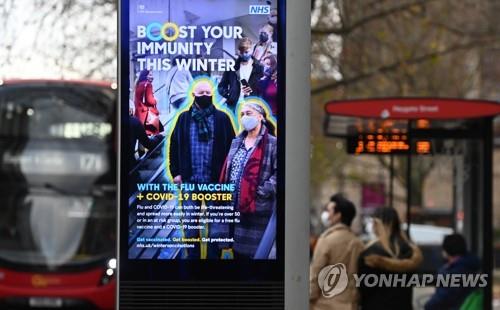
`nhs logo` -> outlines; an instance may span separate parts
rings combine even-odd
[[[249,14],[252,15],[266,15],[270,14],[271,9],[270,6],[271,5],[250,5],[249,8]]]

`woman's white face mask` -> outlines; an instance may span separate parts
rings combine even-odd
[[[372,240],[377,238],[375,231],[375,222],[373,218],[369,217],[365,219],[365,227],[366,233],[370,236],[368,237]]]

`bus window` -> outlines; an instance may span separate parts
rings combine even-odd
[[[33,86],[19,85],[4,86],[0,90],[0,196],[2,200],[0,207],[0,265],[22,270],[63,270],[67,267],[76,268],[100,263],[114,257],[116,217],[115,202],[115,169],[112,129],[114,114],[115,93],[109,88],[78,85]]]

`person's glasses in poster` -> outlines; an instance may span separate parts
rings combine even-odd
[[[128,180],[129,232],[128,259],[276,259],[277,219],[277,149],[278,79],[277,9],[273,1],[264,2],[224,0],[216,1],[131,1],[130,26],[130,86],[129,109]]]

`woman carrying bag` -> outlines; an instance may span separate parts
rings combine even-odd
[[[159,118],[159,112],[157,108],[157,102],[154,96],[152,83],[153,79],[153,73],[149,70],[146,69],[141,71],[137,80],[135,90],[135,98],[134,102],[135,106],[135,115],[143,125],[148,135],[155,135],[164,130]]]

